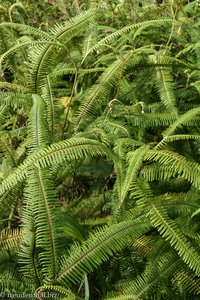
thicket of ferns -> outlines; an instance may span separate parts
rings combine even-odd
[[[49,31],[14,21],[18,16],[9,17],[16,8],[0,7],[3,13],[0,28],[1,73],[0,116],[0,169],[1,181],[0,190],[1,228],[0,247],[0,291],[6,293],[39,293],[42,299],[43,291],[56,292],[59,299],[197,299],[200,292],[199,217],[199,191],[200,185],[199,144],[200,109],[199,105],[200,77],[200,25],[198,17],[200,12],[198,1],[166,1],[161,6],[149,1],[142,8],[131,2],[112,2],[112,12],[109,1],[102,1],[100,5],[95,5],[95,1],[75,1],[70,15],[80,14],[70,19],[56,24]]]

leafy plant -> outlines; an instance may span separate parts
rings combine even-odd
[[[23,5],[10,3],[2,7],[4,14],[0,25],[1,65],[0,126],[1,135],[0,142],[0,205],[2,213],[0,219],[0,258],[2,265],[0,275],[0,285],[2,293],[18,293],[37,294],[42,299],[46,292],[54,291],[59,299],[197,299],[200,292],[199,279],[200,272],[199,255],[199,190],[200,186],[199,147],[199,74],[199,25],[197,21],[199,9],[197,1],[186,4],[179,1],[165,1],[161,4],[152,1],[136,3],[132,1],[74,1],[71,5],[66,5],[63,14],[63,22],[57,23],[50,29],[44,26],[36,26],[26,20],[30,7],[24,3],[24,18],[19,20],[13,15],[7,23],[7,12]],[[63,7],[63,1],[55,1],[55,11]]]

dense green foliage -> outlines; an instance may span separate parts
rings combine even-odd
[[[45,298],[45,292],[56,293],[56,299],[115,299],[119,300],[154,299],[198,299],[200,292],[199,214],[200,164],[200,108],[199,104],[200,82],[200,7],[198,1],[108,1],[70,1],[22,2],[7,1],[1,6],[0,41],[0,205],[1,212],[0,221],[0,290],[4,295],[25,293],[33,295],[37,293],[40,300]]]

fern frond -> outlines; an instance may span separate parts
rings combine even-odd
[[[3,64],[7,57],[10,55],[11,55],[18,51],[17,50],[21,48],[32,47],[36,47],[38,45],[49,45],[49,44],[61,46],[63,45],[55,42],[52,42],[52,40],[48,41],[34,41],[30,40],[32,41],[19,42],[14,46],[5,52],[0,57],[0,70],[3,70]]]
[[[78,299],[74,293],[69,289],[67,289],[61,286],[53,285],[45,285],[43,286],[42,286],[37,289],[37,293],[40,294],[40,292],[49,291],[54,291],[58,292],[63,295],[67,296],[66,300],[76,300]]]
[[[149,150],[144,159],[158,162],[164,166],[166,166],[173,171],[174,176],[177,174],[181,177],[187,180],[192,183],[195,187],[199,187],[200,185],[200,179],[199,175],[200,171],[199,164],[187,160],[185,157],[178,154],[174,152],[165,150]]]
[[[21,107],[25,109],[30,108],[32,105],[32,99],[31,95],[27,94],[25,94],[18,92],[1,92],[0,95],[0,103],[3,104],[11,106],[9,107],[17,108],[17,107],[21,108]]]
[[[36,27],[30,26],[25,24],[10,22],[4,22],[0,23],[0,29],[3,28],[9,28],[9,30],[15,29],[21,33],[22,35],[26,35],[37,36],[44,40],[48,41],[49,40],[55,41],[54,37],[52,36],[48,33]]]
[[[160,98],[164,105],[167,109],[169,111],[177,117],[178,117],[178,115],[176,105],[176,100],[173,89],[174,81],[171,73],[171,69],[167,68],[158,68],[156,71],[156,85]]]
[[[188,111],[180,116],[179,117],[176,121],[171,124],[162,134],[163,135],[163,139],[156,147],[156,149],[158,149],[162,147],[165,143],[165,139],[169,137],[169,136],[174,134],[177,129],[180,129],[184,126],[182,125],[186,125],[190,124],[191,121],[195,119],[195,117],[199,115],[200,111],[200,110],[199,106]]]
[[[101,40],[94,46],[90,49],[90,51],[86,53],[84,59],[92,52],[99,49],[100,48],[102,48],[102,46],[106,45],[114,41],[119,37],[136,29],[140,28],[140,27],[145,29],[146,28],[149,26],[154,26],[163,24],[172,23],[172,19],[160,19],[158,20],[151,20],[138,23],[131,25],[129,25],[115,32],[110,34]]]
[[[75,74],[77,71],[75,68],[69,68],[66,66],[65,68],[61,68],[61,67],[57,70],[58,69],[54,69],[51,74],[50,73],[51,78],[55,78],[60,77],[64,75],[71,74]],[[95,73],[99,73],[104,71],[107,69],[104,67],[94,67],[96,68],[80,69],[82,68],[78,69],[78,70],[78,74],[83,75]]]
[[[194,247],[190,241],[185,238],[185,237],[176,225],[175,221],[170,220],[165,209],[161,206],[154,203],[152,203],[151,206],[152,208],[150,213],[151,217],[152,224],[155,226],[160,233],[171,245],[177,252],[186,264],[188,264],[191,269],[196,272],[197,276],[198,275],[200,274],[200,256],[198,252]]]
[[[113,133],[113,135],[117,135],[119,137],[130,137],[130,135],[127,127],[123,122],[116,120],[114,120],[110,118],[106,118],[104,119],[100,118],[98,121],[93,124],[92,123],[92,127],[96,125],[96,126],[104,129],[106,131],[104,132]]]
[[[33,168],[28,172],[28,185],[26,193],[27,197],[27,201],[33,202],[33,212],[35,223],[36,231],[35,235],[36,241],[36,247],[41,249],[39,256],[39,260],[42,267],[42,271],[44,276],[44,280],[50,281],[56,277],[57,271],[58,247],[58,236],[57,232],[58,224],[58,214],[55,202],[55,189],[53,186],[52,181],[49,170],[45,169]]]
[[[33,101],[33,105],[29,118],[29,124],[30,130],[29,128],[30,134],[29,132],[30,147],[33,151],[38,150],[43,148],[47,145],[49,144],[49,135],[47,122],[46,107],[44,100],[38,95],[34,94],[32,95]]]
[[[56,280],[57,282],[61,283],[65,286],[71,282],[75,282],[82,278],[83,274],[97,268],[102,262],[108,260],[109,256],[112,256],[115,252],[120,250],[130,241],[130,237],[135,238],[139,236],[146,231],[149,225],[141,217],[139,221],[138,219],[128,221],[120,222],[119,224],[115,224],[109,227],[105,227],[91,234],[89,238],[84,242],[82,246],[77,245],[72,247],[71,251],[71,255],[68,257],[63,257],[61,261],[61,267],[60,272]]]
[[[46,76],[49,74],[53,67],[52,60],[52,56],[55,51],[55,45],[51,44],[50,45],[37,47],[34,52],[32,57],[30,57],[31,61],[31,79],[32,89],[34,93],[41,92],[42,87],[43,87]],[[78,16],[71,19],[63,25],[56,25],[51,31],[56,41],[65,45],[75,36],[80,36],[87,26],[91,23],[94,17],[95,13],[92,9],[91,11],[87,11],[82,13]]]
[[[184,287],[191,293],[195,293],[193,294],[199,295],[200,293],[200,279],[195,277],[195,275],[190,273],[185,270],[180,270],[182,271],[177,272],[174,277],[173,281],[179,285],[185,286]]]
[[[143,163],[144,157],[149,148],[148,146],[142,146],[133,152],[129,152],[128,155],[128,166],[122,186],[120,189],[119,200],[119,206],[121,207],[130,189],[134,179],[136,178],[141,167]]]
[[[179,134],[175,135],[172,135],[168,136],[165,138],[165,142],[172,142],[178,140],[185,140],[192,139],[197,140],[195,139],[200,139],[200,135],[196,134]]]
[[[53,144],[37,153],[31,155],[11,174],[6,178],[2,181],[0,188],[0,197],[6,192],[11,189],[15,186],[20,182],[24,180],[27,175],[28,168],[34,165],[43,168],[63,163],[64,162],[69,162],[75,160],[82,159],[87,157],[104,156],[106,155],[109,156],[111,155],[109,150],[102,144],[94,140],[82,138],[71,138],[71,139]]]
[[[103,73],[98,80],[98,83],[92,86],[86,93],[85,97],[85,101],[81,105],[79,109],[78,115],[75,122],[76,124],[76,131],[77,131],[81,123],[90,116],[92,115],[95,110],[95,106],[97,105],[98,100],[103,98],[104,99],[108,94],[112,86],[116,84],[116,83],[122,75],[123,73],[124,68],[126,64],[132,55],[132,52],[123,59],[119,59],[110,65]]]
[[[42,283],[41,268],[40,263],[38,257],[38,252],[36,248],[36,238],[35,240],[36,231],[35,224],[33,216],[33,203],[30,202],[29,201],[23,209],[22,214],[22,241],[20,246],[20,250],[18,255],[19,257],[20,271],[21,271],[23,275],[28,281],[33,279],[34,283],[36,286],[40,286]]]
[[[0,237],[0,247],[1,251],[3,250],[7,250],[14,247],[19,246],[19,244],[21,240],[21,232],[19,228],[15,228],[17,229],[9,229],[3,232],[1,232]]]

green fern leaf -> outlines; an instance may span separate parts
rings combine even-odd
[[[113,255],[117,251],[121,250],[127,243],[130,239],[130,237],[135,238],[139,236],[148,229],[148,222],[146,222],[140,218],[140,220],[134,219],[136,220],[125,221],[111,226],[106,228],[100,229],[94,233],[84,242],[82,246],[77,245],[71,248],[71,255],[68,257],[63,257],[61,261],[61,267],[60,272],[56,280],[57,282],[61,283],[65,286],[69,284],[69,282],[75,282],[80,279],[81,279],[84,273],[90,272],[98,266],[104,261],[108,260],[109,256]]]
[[[198,252],[193,246],[190,242],[191,241],[187,240],[178,228],[175,222],[169,219],[166,212],[164,208],[159,205],[152,203],[152,208],[150,213],[151,217],[152,224],[155,226],[160,233],[171,245],[177,252],[184,262],[189,265],[189,267],[199,275],[200,273],[200,256]]]

